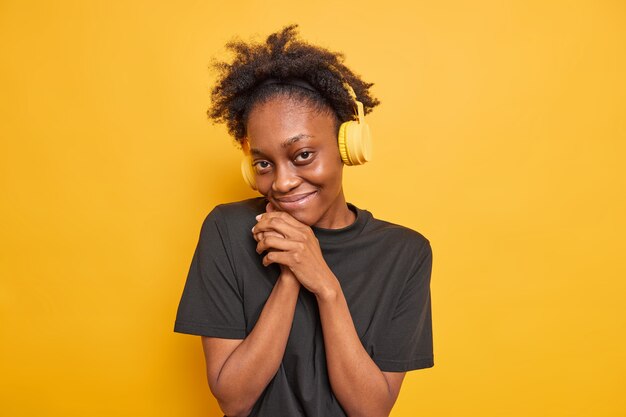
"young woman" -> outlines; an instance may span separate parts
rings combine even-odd
[[[232,63],[217,63],[221,75],[212,93],[213,104],[209,114],[214,121],[226,123],[231,134],[244,148],[243,176],[263,197],[216,206],[204,221],[178,311],[174,331],[202,336],[209,387],[227,416],[388,416],[398,395],[406,371],[433,366],[430,296],[431,249],[428,240],[415,231],[374,218],[371,213],[345,201],[341,179],[344,165],[362,163],[369,158],[368,131],[362,116],[379,103],[369,93],[370,84],[363,81],[343,64],[343,55],[299,41],[295,25],[267,37],[265,44],[230,43],[228,47],[236,53]]]

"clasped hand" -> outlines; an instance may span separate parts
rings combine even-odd
[[[258,223],[252,229],[254,238],[258,242],[256,250],[259,254],[266,252],[262,260],[264,267],[274,263],[281,265],[283,272],[287,267],[299,282],[308,290],[315,294],[319,294],[336,283],[334,277],[323,257],[318,241],[310,227],[300,222],[288,213],[275,211],[271,209],[271,204],[268,204],[266,213],[257,216]]]

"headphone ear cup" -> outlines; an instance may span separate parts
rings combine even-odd
[[[365,123],[360,123],[356,121],[346,121],[340,127],[338,137],[338,142],[340,154],[343,161],[346,165],[361,165],[372,159],[372,144],[369,126]]]
[[[254,168],[252,164],[252,160],[250,156],[244,156],[241,163],[241,167],[242,175],[244,180],[253,190],[257,190],[255,176]]]

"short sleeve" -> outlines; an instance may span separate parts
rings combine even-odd
[[[237,281],[226,225],[223,221],[218,206],[207,217],[202,226],[198,243],[195,251],[179,305],[174,328],[175,332],[214,337],[234,339],[243,339],[245,335],[245,323],[242,303],[242,299]]]
[[[373,359],[382,371],[399,372],[431,367],[434,365],[432,331],[431,301],[430,282],[432,266],[432,251],[429,243],[427,240],[417,254],[416,268],[407,280],[391,318],[391,324],[379,344],[376,353]]]

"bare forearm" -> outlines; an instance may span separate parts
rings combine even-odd
[[[285,348],[292,324],[294,311],[300,286],[293,276],[280,276],[264,306],[259,318],[252,331],[232,353],[225,362],[212,389],[226,415],[247,415],[263,391],[276,373],[283,357]]]
[[[323,330],[327,364],[332,390],[346,412],[350,416],[388,416],[395,401],[395,396],[391,392],[386,378],[364,349],[356,331],[345,299],[338,282],[336,287],[317,297]]]
[[[347,304],[338,281],[326,263],[317,239],[311,228],[284,212],[268,212],[257,218],[258,222],[253,229],[254,234],[262,234],[262,238],[258,239],[257,252],[269,251],[262,260],[264,265],[275,263],[289,267],[303,287],[316,295],[320,313],[326,353],[327,366],[332,390],[346,412],[351,416],[386,416],[391,410],[402,382],[403,373],[383,373],[367,354],[360,341],[352,320]],[[276,233],[283,238],[273,235],[264,235],[269,232]]]

